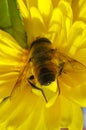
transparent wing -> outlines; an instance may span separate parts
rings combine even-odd
[[[30,72],[30,65],[28,64],[26,64],[23,70],[20,74],[19,77],[18,77],[16,82],[11,92],[10,97],[11,98],[15,97],[16,95],[16,98],[18,94],[22,92],[24,88],[28,88],[28,90],[28,92],[30,88],[31,90],[31,87],[29,86],[31,86],[29,82],[28,83],[28,78],[30,74],[26,74],[29,72]]]
[[[23,69],[27,59],[27,54],[28,54],[27,50],[21,48],[18,44],[13,38],[12,36],[5,32],[1,30],[0,31],[0,99],[9,96],[15,84],[16,83],[19,76],[22,70]]]
[[[25,78],[23,74],[24,74],[23,71],[24,73],[24,68],[20,66],[18,66],[19,68],[17,71],[17,66],[15,70],[14,65],[10,66],[9,64],[8,67],[8,68],[5,66],[7,65],[3,66],[3,68],[2,72],[0,67],[0,98],[1,102],[5,101],[3,100],[10,97],[10,99],[14,97],[19,94],[19,91],[20,93],[22,89],[28,84],[26,79]],[[10,70],[10,67],[14,69]],[[7,68],[9,70],[6,71]],[[20,61],[19,63],[21,64]],[[1,68],[1,63],[0,66]]]
[[[76,86],[81,84],[85,82],[86,78],[86,66],[81,63],[78,61],[74,59],[69,57],[70,56],[67,56],[60,52],[57,52],[56,57],[57,55],[57,60],[59,60],[59,67],[61,63],[62,67],[62,71],[61,69],[62,72],[60,72],[61,74],[59,77],[62,81],[63,82],[68,85],[70,86],[68,87],[76,87]]]
[[[0,2],[0,35],[0,100],[4,98],[9,96],[18,79],[22,69],[23,64],[24,66],[25,61],[24,61],[27,54],[26,53],[25,49],[23,49],[20,47],[27,48],[27,44],[26,40],[27,40],[26,36],[26,32],[24,26],[22,17],[18,8],[17,0],[4,0]]]

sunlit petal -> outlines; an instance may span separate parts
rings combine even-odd
[[[25,28],[27,32],[27,40],[29,43],[29,38],[28,38],[30,34],[31,36],[32,32],[32,31],[30,27],[32,26],[30,26],[31,22],[30,10],[29,6],[28,9],[27,7],[23,1],[21,0],[17,0],[18,2],[20,11],[22,15],[25,27]],[[29,5],[29,3],[27,4]],[[31,30],[31,34],[30,32]]]
[[[70,33],[68,39],[68,45],[67,49],[68,49],[70,54],[73,55],[79,50],[81,49],[79,48],[85,47],[86,33],[86,24],[81,21],[78,21],[74,23],[70,31]]]
[[[72,25],[72,16],[73,18],[72,14],[72,10],[71,7],[69,3],[64,1],[60,1],[57,7],[57,8],[54,9],[52,15],[51,20],[50,18],[49,31],[50,38],[53,42],[53,45],[59,48],[61,47],[62,48],[66,46],[67,44],[67,39],[69,32],[70,29]]]
[[[52,3],[54,8],[57,7],[59,0],[52,0]]]
[[[70,87],[66,84],[65,84],[62,82],[60,82],[61,90],[62,94],[69,99],[74,102],[78,104],[83,107],[86,107],[86,83],[84,83],[76,87],[70,88],[72,87]]]
[[[81,20],[85,22],[86,20],[86,15],[85,17],[86,10],[85,6],[86,8],[86,1],[84,0],[80,0],[76,1],[78,0],[73,0],[72,3],[73,13],[74,21],[77,20]]]
[[[71,125],[69,126],[69,130],[83,130],[83,114],[81,108],[80,109],[78,105],[76,105],[72,108],[74,108],[73,111],[73,117]]]
[[[50,20],[48,34],[50,36],[48,36],[51,40],[52,41],[54,46],[57,46],[54,44],[58,44],[56,45],[60,44],[56,41],[55,42],[57,36],[59,39],[59,34],[61,33],[62,25],[62,12],[57,8],[55,8],[52,13],[51,19]]]
[[[32,22],[31,23],[30,28],[28,28],[30,34],[32,31],[32,35],[29,35],[29,39],[31,39],[30,43],[31,42],[33,42],[31,41],[37,37],[41,37],[44,36],[45,28],[44,22],[37,8],[33,7],[31,7],[30,10],[31,18]],[[35,30],[36,30],[36,31],[35,32]]]
[[[44,18],[44,19],[47,23],[49,19],[52,13],[51,13],[53,8],[52,3],[52,1],[50,0],[45,1],[47,0],[38,0],[38,9],[39,9],[41,13]],[[45,3],[46,3],[46,4],[45,5]]]
[[[86,60],[85,62],[86,56],[86,48],[85,48],[78,50],[75,54],[75,58],[77,59],[86,66]]]
[[[25,49],[24,51],[13,38],[8,34],[0,30],[0,98],[3,97],[3,98],[10,95],[11,92],[14,85],[15,84],[20,73],[22,68],[24,67],[23,60],[24,62],[26,58],[25,57],[26,54],[24,54],[28,52],[26,51],[25,53]],[[8,86],[10,87],[7,87]]]
[[[65,1],[60,1],[58,5],[58,7],[62,12],[65,26],[67,35],[68,36],[71,25],[72,25],[73,19],[72,9],[69,3]]]
[[[38,5],[38,0],[33,1],[35,0],[23,0],[28,9],[32,7],[37,7]]]
[[[19,5],[19,7],[21,11],[23,17],[27,19],[27,18],[31,17],[30,16],[29,12],[24,3],[22,0],[17,0]]]
[[[70,103],[66,98],[61,95],[60,97],[61,103],[61,109],[60,107],[61,111],[61,115],[60,119],[61,117],[60,126],[62,128],[69,128],[67,127],[71,124],[73,116],[73,105],[75,104]]]
[[[86,20],[86,15],[85,17],[86,11],[86,1],[82,0],[80,0],[79,5],[80,5],[80,9],[79,18],[84,21]]]

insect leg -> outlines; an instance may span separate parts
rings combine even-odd
[[[59,92],[59,96],[60,94],[60,88],[58,78],[57,81],[58,88]]]
[[[3,99],[0,103],[0,105],[4,103],[9,97],[10,99],[10,96],[8,96],[4,98]]]
[[[41,91],[44,98],[46,102],[48,102],[46,97],[42,89],[40,88],[39,88],[29,81],[28,81],[31,86],[36,89]]]

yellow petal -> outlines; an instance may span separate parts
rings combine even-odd
[[[85,61],[86,57],[86,47],[84,48],[82,50],[82,48],[75,53],[75,58],[79,61],[86,66],[86,59]]]
[[[36,9],[38,8],[32,7],[30,9],[31,18],[31,22],[28,29],[29,43],[30,43],[38,37],[43,37],[45,32],[45,27],[44,22],[38,10]]]
[[[58,38],[60,33],[61,33],[62,25],[62,12],[57,8],[55,8],[52,13],[52,15],[49,23],[48,36],[51,41],[52,41],[54,46],[57,46],[55,44],[59,45],[58,44],[60,43],[56,42],[56,37],[58,40],[57,36]]]
[[[56,8],[53,10],[52,16],[50,20],[48,32],[48,38],[52,41],[53,45],[53,47],[57,48],[58,50],[63,48],[65,46],[67,37],[66,31],[64,26],[63,15],[60,9]]]
[[[52,0],[53,7],[55,8],[58,4],[59,0]]]
[[[57,80],[53,82],[47,87],[43,85],[41,86],[39,84],[36,86],[40,86],[39,88],[42,90],[37,90],[36,88],[32,88],[32,92],[35,94],[41,96],[39,97],[43,97],[42,98],[46,103],[46,107],[49,107],[55,103],[55,101],[59,94],[59,87],[57,83]]]
[[[8,105],[7,101],[8,103],[8,100],[4,102],[1,104],[0,105],[0,124],[1,122],[6,123],[5,126],[6,127],[8,128],[12,126],[16,129],[16,127],[20,127],[24,125],[28,126],[27,127],[27,129],[26,130],[29,128],[31,129],[32,128],[35,130],[35,129],[37,126],[40,120],[38,119],[40,119],[42,115],[41,113],[43,112],[42,110],[43,106],[42,106],[43,104],[35,95],[31,93],[29,86],[24,87],[26,86],[24,86],[22,89],[20,88],[21,91],[16,91],[16,94],[15,99],[13,98],[10,99],[10,103]],[[34,121],[34,126],[32,122],[32,121]],[[40,118],[37,118],[38,117]]]
[[[54,9],[52,15],[51,20],[50,18],[49,30],[48,32],[50,36],[49,36],[51,40],[52,41],[54,46],[59,49],[64,48],[65,48],[66,45],[67,47],[67,39],[71,25],[72,25],[72,11],[71,7],[69,3],[65,1],[60,1],[57,7],[57,8]]]
[[[80,0],[79,3],[80,9],[79,18],[84,21],[86,20],[86,1],[84,0]]]
[[[65,97],[61,96],[61,128],[68,128],[70,130],[82,130],[83,126],[83,117],[81,109],[79,106],[71,102],[67,99]]]
[[[76,87],[71,88],[73,87],[69,87],[69,85],[65,84],[64,83],[60,81],[59,84],[60,82],[60,89],[61,93],[71,101],[76,103],[80,105],[82,107],[86,107],[86,83],[82,83],[82,84]]]
[[[23,16],[23,22],[24,22],[24,25],[27,33],[27,42],[31,42],[29,41],[29,35],[33,34],[29,32],[32,30],[30,28],[31,27],[31,16],[30,16],[30,8],[29,8],[29,2],[28,2],[28,7],[26,6],[27,4],[26,2],[24,3],[22,0],[17,0],[19,5],[19,8],[22,15]],[[25,3],[26,3],[26,4]]]
[[[85,12],[86,14],[86,7],[85,9],[86,5],[86,1],[84,0],[79,0],[77,1],[73,0],[72,3],[73,13],[73,17],[74,21],[77,20],[79,20],[86,21],[86,17]]]
[[[38,0],[33,1],[35,0],[23,0],[28,9],[32,7],[37,7],[38,3]]]
[[[71,4],[73,0],[63,0]]]
[[[58,97],[54,104],[50,107],[47,108],[46,106],[45,113],[45,121],[47,129],[52,130],[60,130],[59,127],[60,122],[61,110],[61,103],[59,99],[59,97]]]
[[[72,9],[70,3],[69,3],[65,1],[60,1],[58,5],[58,8],[62,11],[64,23],[65,25],[67,36],[68,36],[70,30],[71,24],[72,26],[73,18]]]
[[[10,96],[11,93],[13,88],[14,87],[19,75],[19,73],[17,72],[9,72],[11,73],[0,74],[0,98],[4,98]]]
[[[45,21],[47,22],[49,19],[51,15],[52,9],[53,9],[52,2],[51,0],[38,0],[38,9],[39,9],[41,13],[44,18]]]
[[[74,105],[73,113],[73,117],[71,125],[69,126],[69,130],[83,130],[83,121],[84,123],[83,118],[83,114],[81,108],[78,107],[80,106]]]
[[[3,124],[6,129],[11,129],[11,128],[16,130],[23,130],[21,129],[25,128],[25,130],[32,129],[36,130],[40,129],[47,130],[48,128],[50,129],[52,128],[58,130],[59,123],[60,107],[60,103],[58,99],[53,106],[49,108],[47,108],[45,107],[45,103],[39,98],[36,95],[32,94],[30,86],[24,86],[22,89],[20,88],[21,91],[15,91],[17,92],[15,96],[15,98],[11,98],[10,100],[5,101],[1,104],[0,105],[0,124]],[[34,122],[34,126],[33,124],[32,122]],[[59,103],[59,107],[58,105]]]
[[[19,8],[23,17],[27,19],[30,18],[29,10],[27,8],[22,0],[17,0],[18,4],[19,4]]]
[[[68,39],[68,45],[67,49],[69,54],[74,55],[75,55],[76,51],[80,49],[83,45],[84,44],[85,46],[86,33],[85,29],[86,31],[86,24],[80,21],[78,21],[74,23],[70,31],[70,33]]]
[[[21,61],[24,60],[25,60],[25,53],[27,53],[27,51],[21,48],[18,44],[13,38],[12,36],[5,32],[0,30],[0,64],[4,66],[5,64],[7,68],[8,65],[12,66],[12,64],[14,68],[13,69],[16,67],[20,66]],[[11,69],[13,68],[8,68]]]
[[[0,124],[1,124],[6,121],[3,119],[7,118],[6,114],[7,116],[7,111],[9,108],[10,104],[10,100],[8,98],[2,103],[0,103]],[[5,114],[4,115],[4,113],[5,113]],[[3,117],[3,118],[2,119],[2,117]],[[5,125],[5,127],[6,127],[6,126]]]
[[[73,116],[73,104],[64,97],[61,95],[60,96],[61,108],[60,109],[61,113],[60,122],[60,127],[63,128],[69,128],[67,127],[71,124]]]
[[[0,98],[3,97],[3,98],[9,95],[10,94],[13,87],[16,82],[19,75],[24,66],[23,60],[25,63],[26,57],[27,57],[25,53],[28,51],[23,50],[13,38],[9,34],[5,32],[0,30]]]

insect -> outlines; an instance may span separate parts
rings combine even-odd
[[[54,51],[51,47],[51,43],[48,39],[44,38],[40,38],[42,39],[39,39],[33,42],[31,48],[30,47],[31,51],[31,56],[30,60],[32,63],[34,70],[35,73],[33,74],[37,76],[37,79],[41,85],[43,85],[48,86],[51,82],[55,80],[56,70],[56,65],[52,62],[53,56],[52,58],[53,54],[53,50]]]
[[[35,40],[31,45],[30,50],[31,54],[30,52],[30,57],[29,62],[30,62],[32,66],[31,68],[33,68],[33,76],[32,74],[29,78],[29,82],[32,87],[41,91],[47,103],[47,99],[43,90],[41,87],[38,87],[32,83],[32,80],[35,79],[37,80],[40,86],[44,86],[49,87],[52,82],[54,82],[56,78],[57,72],[57,65],[52,61],[53,59],[54,49],[52,47],[51,43],[48,39],[44,38],[42,38]]]
[[[17,90],[17,88],[23,86],[21,85],[25,85],[26,82],[29,88],[31,86],[33,92],[33,89],[39,91],[42,95],[45,101],[48,102],[55,96],[57,95],[59,96],[61,92],[60,87],[60,80],[66,84],[68,84],[69,87],[77,86],[78,83],[83,83],[81,82],[85,81],[86,73],[86,66],[85,66],[79,62],[72,58],[60,52],[55,48],[53,48],[53,44],[46,38],[39,38],[32,42],[31,46],[30,46],[28,51],[27,49],[29,56],[25,59],[27,59],[23,70],[18,72],[20,74],[14,86],[10,95],[11,96],[6,97],[2,102],[6,100],[10,97],[14,97],[11,95],[15,95],[15,90]]]
[[[77,85],[77,82],[82,81],[84,72],[86,73],[86,67],[82,64],[79,62],[60,52],[55,48],[53,48],[53,45],[50,40],[44,37],[36,39],[36,40],[32,42],[31,46],[30,46],[28,51],[27,47],[28,48],[26,43],[27,43],[26,31],[25,30],[22,18],[22,14],[21,16],[19,9],[18,11],[18,6],[16,1],[12,0],[8,2],[8,0],[7,1],[7,3],[1,4],[5,5],[3,7],[7,9],[6,13],[3,13],[3,16],[4,20],[3,19],[0,26],[2,30],[3,30],[9,33],[19,42],[22,47],[26,49],[26,51],[30,52],[28,60],[26,57],[27,63],[26,65],[25,63],[25,68],[21,71],[17,72],[20,74],[18,79],[14,86],[13,91],[12,89],[11,95],[17,87],[18,86],[22,86],[22,79],[24,82],[24,80],[28,82],[31,87],[41,92],[46,102],[48,102],[48,97],[46,96],[46,92],[43,90],[49,91],[49,94],[52,90],[52,92],[56,92],[56,94],[60,94],[60,87],[59,80],[61,77],[63,82],[65,83],[69,82],[68,83],[72,82],[72,86]],[[8,21],[9,22],[5,22],[6,25],[4,27],[3,20]],[[10,8],[11,3],[13,6],[13,8]],[[19,28],[18,29],[15,23],[17,23]],[[10,18],[14,20],[12,20],[10,22]],[[14,30],[17,33],[13,33]],[[11,71],[14,71],[15,73],[15,69]],[[71,86],[71,84],[67,84],[70,86]],[[7,98],[3,99],[6,100]],[[10,15],[7,14],[10,13]],[[18,20],[17,21],[17,22],[14,21]],[[9,27],[10,24],[10,29]],[[77,79],[78,76],[78,81]],[[76,80],[76,85],[75,83]],[[9,8],[9,12],[8,10]],[[79,77],[78,75],[79,73]],[[74,83],[73,81],[74,79]],[[2,5],[1,6],[2,8]],[[11,26],[12,25],[14,26]],[[14,69],[14,66],[13,67]]]
[[[52,43],[46,38],[39,38],[32,42],[30,49],[30,53],[29,64],[31,64],[32,72],[32,74],[28,79],[29,84],[34,88],[42,92],[42,94],[44,97],[46,102],[48,102],[48,100],[43,90],[43,85],[45,88],[49,88],[52,83],[55,82],[56,82],[57,86],[55,87],[59,87],[57,89],[59,94],[60,94],[59,81],[58,82],[59,76],[60,78],[63,74],[67,75],[65,74],[71,75],[71,73],[83,73],[81,72],[86,71],[86,67],[84,65],[77,61],[73,59],[68,56],[67,56],[60,52],[58,52],[58,50],[53,48]],[[36,81],[35,83],[34,81],[35,79]],[[36,83],[37,82],[38,82],[37,86]],[[53,88],[54,90],[54,85]]]

